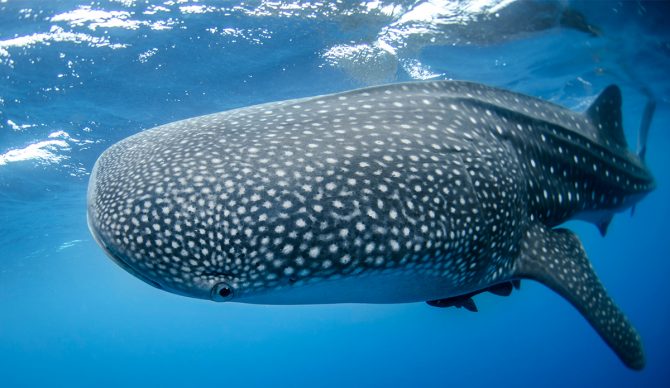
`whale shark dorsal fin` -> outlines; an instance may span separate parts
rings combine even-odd
[[[515,273],[517,277],[533,279],[542,283],[561,295],[577,308],[604,340],[628,367],[639,370],[645,366],[645,360],[641,340],[636,330],[610,297],[600,282],[587,257],[577,236],[567,229],[548,229],[540,224],[527,230],[523,241],[520,255],[516,263]]]
[[[618,86],[610,85],[600,94],[587,110],[586,114],[598,129],[598,134],[601,139],[611,142],[625,148],[628,148],[623,129],[621,108],[622,104],[621,92]]]

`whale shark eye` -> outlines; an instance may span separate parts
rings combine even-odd
[[[211,295],[212,300],[221,302],[229,300],[233,297],[234,291],[233,293],[233,288],[226,283],[222,282],[216,285],[212,290]]]

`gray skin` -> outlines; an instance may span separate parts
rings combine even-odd
[[[577,113],[542,100],[473,83],[440,81],[387,85],[322,96],[259,105],[184,120],[149,129],[113,145],[101,155],[92,172],[88,192],[88,221],[94,237],[117,264],[151,285],[176,294],[218,301],[271,304],[431,302],[435,306],[458,305],[458,297],[525,279],[539,280],[573,303],[629,368],[641,369],[645,362],[639,335],[601,286],[575,234],[555,226],[576,217],[597,223],[603,234],[614,213],[629,208],[654,188],[654,180],[644,163],[628,150],[621,125],[621,96],[617,86],[607,88],[586,113]]]

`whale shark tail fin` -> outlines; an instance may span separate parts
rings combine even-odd
[[[647,98],[647,100],[641,121],[640,128],[638,133],[637,150],[637,154],[641,161],[645,163],[647,148],[647,143],[649,131],[656,107],[656,99],[652,92],[646,88],[642,88]],[[634,215],[635,211],[635,203],[631,208],[631,215]]]
[[[523,242],[521,254],[516,264],[516,276],[535,280],[541,282],[568,300],[586,319],[625,364],[632,369],[640,370],[646,365],[640,336],[625,315],[617,306],[601,284],[590,263],[577,236],[567,229],[548,229],[540,224],[528,230]]]

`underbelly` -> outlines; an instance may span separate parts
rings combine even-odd
[[[454,283],[447,278],[434,275],[414,273],[397,273],[374,274],[334,279],[329,279],[301,285],[286,286],[282,288],[263,290],[250,295],[234,299],[233,301],[243,303],[284,305],[299,304],[363,303],[403,303],[433,300],[462,294],[471,290],[460,290],[454,288]]]

